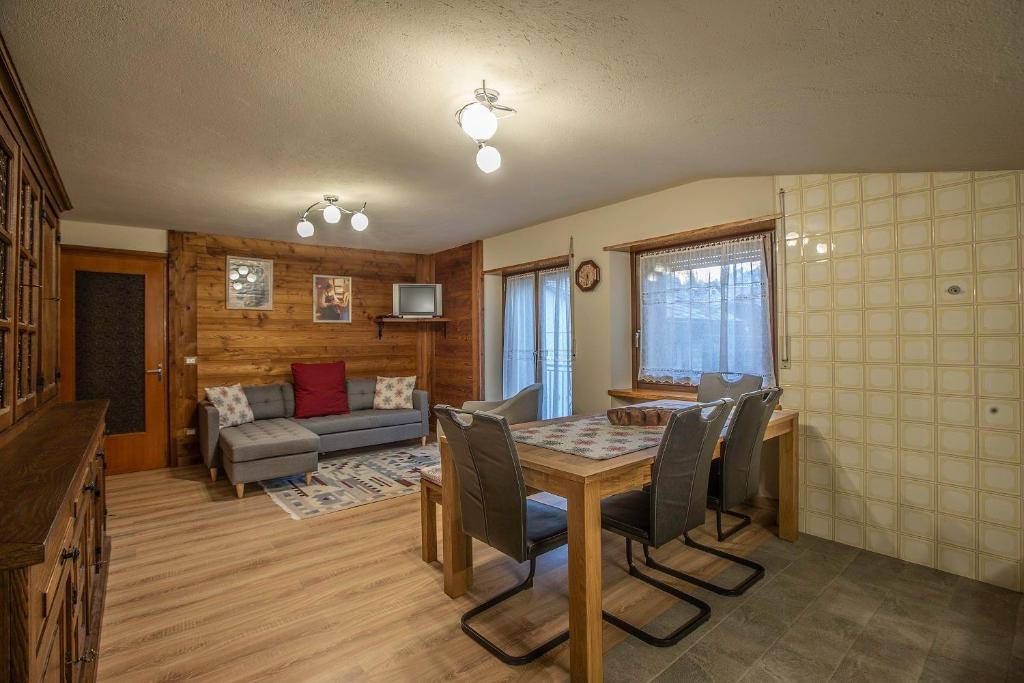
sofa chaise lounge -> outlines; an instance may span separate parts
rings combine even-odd
[[[373,408],[376,379],[348,379],[347,386],[350,413],[296,419],[293,384],[287,383],[243,387],[255,419],[250,423],[220,428],[218,409],[206,400],[199,403],[199,437],[201,454],[212,479],[216,480],[218,469],[223,468],[238,497],[242,497],[245,483],[305,473],[308,486],[317,467],[319,454],[418,438],[425,444],[429,429],[429,408],[427,391],[413,391],[413,409],[382,410]]]

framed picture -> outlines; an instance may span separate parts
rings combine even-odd
[[[273,310],[273,261],[259,258],[226,256],[226,309]]]
[[[352,323],[352,287],[351,278],[346,276],[320,275],[313,275],[313,322],[318,323]]]

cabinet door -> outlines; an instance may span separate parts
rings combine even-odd
[[[42,286],[40,269],[42,234],[41,218],[42,212],[42,197],[41,186],[34,173],[26,163],[20,169],[20,184],[19,227],[16,276],[18,289],[16,301],[17,323],[15,389],[15,420],[29,413],[38,405],[41,382],[39,367],[39,342],[41,290]]]
[[[43,683],[61,683],[68,680],[65,673],[66,666],[64,655],[66,650],[65,641],[66,624],[62,612],[58,619],[58,626],[52,635],[44,656],[42,672],[40,679]]]
[[[40,402],[44,402],[57,395],[57,384],[59,376],[59,308],[60,304],[59,291],[59,224],[56,214],[51,208],[47,207],[42,219],[41,272],[41,303],[39,336],[42,344],[39,372]]]

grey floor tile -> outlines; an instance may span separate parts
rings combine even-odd
[[[973,683],[1001,683],[1006,680],[1007,673],[1005,660],[998,662],[982,662],[968,663],[939,655],[932,654],[925,661],[924,667],[919,680],[923,682],[946,683],[959,683],[967,680]]]
[[[814,683],[828,680],[846,653],[844,649],[826,645],[821,641],[792,637],[776,642],[747,673],[746,679],[750,681],[769,680]]]
[[[721,667],[705,669],[701,662],[694,658],[690,653],[682,657],[655,679],[653,683],[731,683],[740,680],[745,670],[741,667],[731,668]]]
[[[1009,661],[1008,666],[1008,672],[1006,678],[1006,683],[1024,683],[1024,657],[1013,656]]]
[[[876,683],[910,683],[919,679],[919,672],[911,672],[895,669],[883,662],[877,660],[868,655],[856,653],[851,653],[844,658],[835,672],[829,680],[844,683],[863,683],[867,682]]]

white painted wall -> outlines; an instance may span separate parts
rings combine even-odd
[[[63,245],[80,246],[151,252],[167,253],[167,230],[159,229],[75,221],[71,220],[61,220],[61,241]]]
[[[575,263],[592,258],[600,267],[602,280],[596,289],[587,293],[576,290],[574,317],[577,356],[574,371],[574,409],[577,414],[601,412],[612,404],[606,390],[631,386],[630,262],[628,254],[602,251],[605,246],[774,213],[774,190],[772,177],[707,179],[509,232],[483,241],[484,270],[527,262],[568,253],[570,236],[574,239]],[[485,284],[484,359],[486,397],[493,400],[501,397],[502,309],[501,277],[487,275]]]

